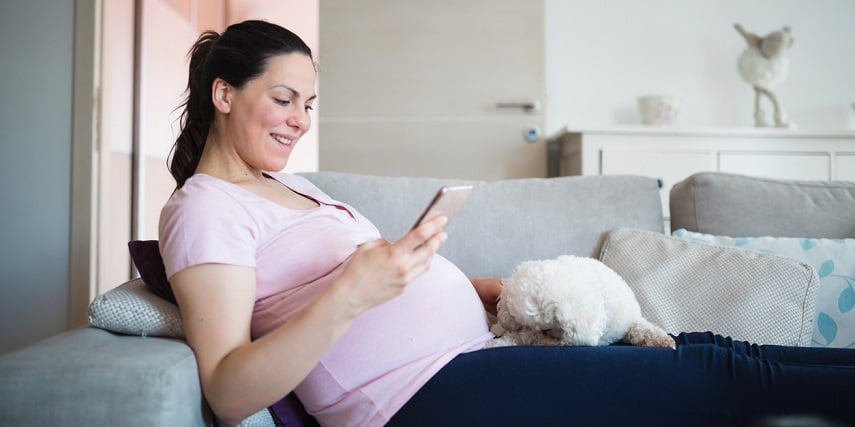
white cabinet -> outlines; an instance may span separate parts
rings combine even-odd
[[[784,179],[811,180],[844,180],[855,181],[855,131],[825,132],[801,131],[781,129],[699,129],[695,130],[646,127],[624,127],[608,129],[565,129],[549,139],[549,176],[574,175],[634,174],[657,178],[662,185],[661,195],[665,218],[669,215],[668,197],[672,186],[695,172],[717,171]]]
[[[831,179],[830,154],[826,152],[801,153],[753,152],[726,151],[719,154],[719,171],[749,175],[762,176],[771,178],[805,180],[827,180]]]
[[[853,153],[838,154],[836,161],[836,179],[850,181],[855,181],[855,152],[851,152]]]
[[[669,187],[694,172],[700,170],[710,170],[715,167],[715,153],[708,150],[673,150],[661,151],[637,148],[613,149],[602,149],[601,156],[601,165],[599,173],[604,175],[627,174],[650,176],[659,179],[663,187]]]

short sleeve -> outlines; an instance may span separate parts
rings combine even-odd
[[[186,181],[185,185],[173,194],[162,209],[159,224],[159,246],[168,278],[191,266],[212,263],[237,265],[255,267],[257,243],[257,227],[250,211],[237,200],[231,183],[217,181],[211,177],[195,175]]]

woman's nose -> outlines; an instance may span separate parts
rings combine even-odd
[[[311,123],[311,118],[309,112],[303,109],[299,109],[299,110],[289,117],[287,123],[289,126],[297,128],[304,132],[308,131]]]

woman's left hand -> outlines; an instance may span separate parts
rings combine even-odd
[[[471,278],[470,281],[478,294],[483,304],[486,311],[494,315],[497,315],[497,305],[502,287],[501,278]]]

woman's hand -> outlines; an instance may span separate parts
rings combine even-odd
[[[483,304],[486,311],[494,315],[497,315],[497,304],[502,288],[502,283],[500,278],[471,278],[470,281],[478,294]]]
[[[408,283],[428,269],[431,261],[438,248],[448,238],[443,229],[448,220],[443,215],[424,223],[411,231],[394,243],[381,239],[364,243],[358,248],[340,276],[338,281],[349,286],[348,306],[353,310],[351,314],[356,316],[369,308],[383,303],[401,294]]]

